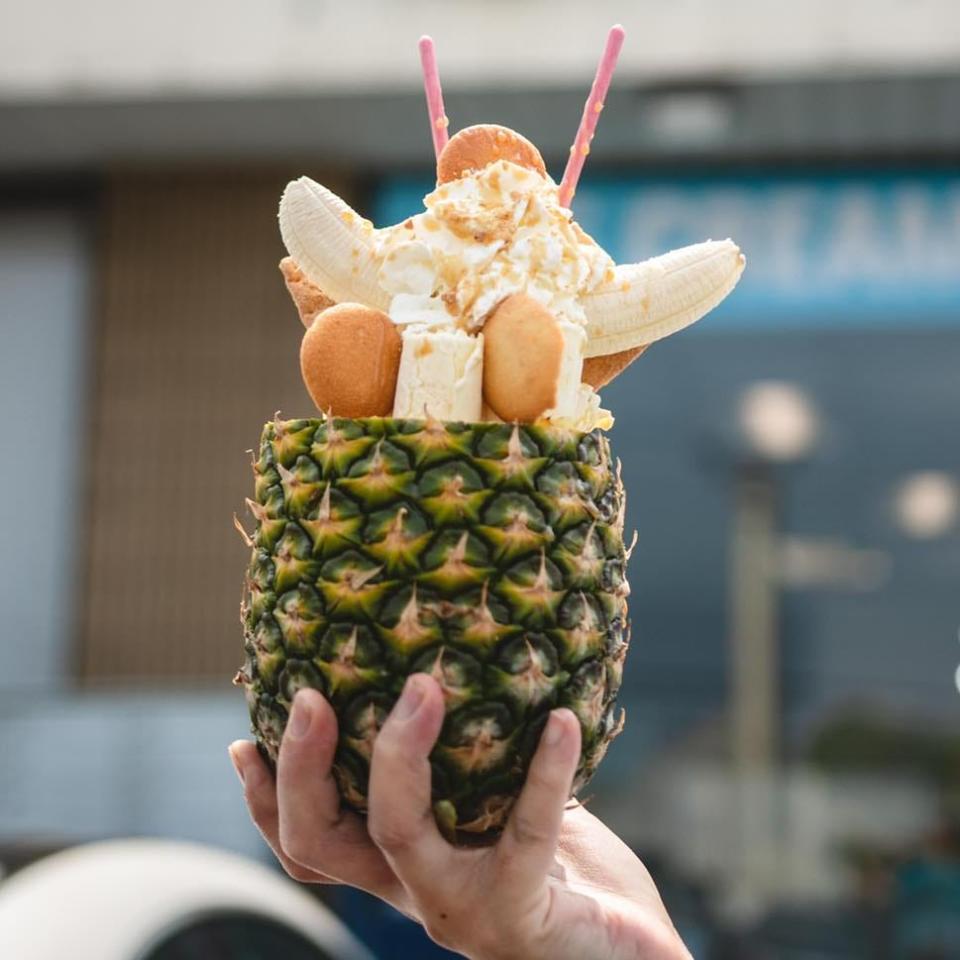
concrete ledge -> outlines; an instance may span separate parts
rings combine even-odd
[[[127,100],[0,101],[0,173],[89,169],[118,164],[242,163],[315,158],[315,162],[347,164],[374,173],[386,168],[430,168],[432,157],[422,96],[416,91],[346,94]],[[711,76],[669,85],[643,85],[611,92],[593,159],[599,164],[828,159],[878,161],[923,158],[948,162],[960,148],[960,127],[955,122],[955,106],[960,100],[960,75],[734,82]],[[450,91],[446,104],[454,128],[477,122],[499,122],[518,129],[538,144],[558,178],[582,109],[584,90],[580,88]]]

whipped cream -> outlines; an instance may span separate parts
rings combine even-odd
[[[571,212],[559,204],[557,185],[550,178],[505,160],[496,161],[471,174],[444,184],[424,198],[425,211],[375,234],[380,284],[391,297],[389,315],[404,332],[394,416],[423,417],[425,407],[440,420],[477,420],[485,417],[482,402],[482,328],[488,316],[504,298],[522,291],[539,301],[557,318],[565,341],[554,406],[543,415],[552,422],[581,430],[610,427],[613,421],[590,386],[581,383],[586,319],[579,297],[614,278],[614,261],[573,221]]]
[[[421,323],[479,331],[490,312],[505,297],[522,291],[539,300],[559,318],[583,325],[586,319],[578,298],[613,277],[614,263],[606,253],[572,221],[571,211],[559,205],[557,184],[537,173],[502,159],[473,174],[442,185],[424,199],[425,211],[395,226],[377,232],[376,242],[381,262],[378,281],[393,298],[389,314],[398,324]]]

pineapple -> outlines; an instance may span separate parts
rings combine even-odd
[[[584,741],[574,789],[586,783],[622,724],[614,705],[628,642],[622,484],[611,461],[608,441],[599,431],[580,433],[547,424],[453,423],[434,420],[326,418],[270,421],[263,430],[255,472],[255,499],[247,502],[256,522],[242,611],[247,659],[236,680],[245,686],[254,732],[263,755],[274,762],[295,692],[304,686],[321,690],[338,714],[340,739],[333,769],[345,804],[364,813],[373,740],[411,672],[427,672],[439,682],[446,700],[446,720],[431,758],[435,817],[447,837],[458,843],[488,843],[497,837],[520,789],[550,708],[568,706],[579,717]]]

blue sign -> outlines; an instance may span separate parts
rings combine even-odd
[[[735,293],[711,317],[709,329],[794,326],[836,328],[854,326],[920,327],[960,325],[960,174],[852,174],[813,176],[621,177],[590,175],[589,169],[573,203],[578,222],[619,262],[641,260],[699,240],[733,237],[747,256],[747,269]],[[378,226],[396,222],[422,208],[422,198],[433,186],[428,180],[408,178],[387,180],[376,198],[375,217]]]

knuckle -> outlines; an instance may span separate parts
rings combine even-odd
[[[292,860],[288,857],[281,857],[281,863],[284,870],[289,877],[295,881],[302,883],[315,882],[315,875],[311,870]]]
[[[388,723],[380,732],[374,740],[371,763],[381,767],[394,764],[403,759],[400,744],[392,734]]]
[[[310,863],[314,856],[313,845],[298,833],[285,830],[281,826],[279,838],[281,849],[286,858],[298,865],[304,865]]]
[[[278,830],[278,826],[275,812],[271,814],[271,812],[249,806],[249,812],[251,821],[261,835],[268,844],[275,848],[279,845]]]
[[[425,931],[432,941],[441,947],[447,950],[458,952],[462,944],[459,938],[446,922],[439,923],[432,921],[428,921],[424,926]]]
[[[255,826],[263,832],[269,825],[269,819],[266,811],[256,798],[247,794],[245,797],[246,806],[250,817]]]
[[[549,954],[529,954],[523,951],[524,938],[522,932],[511,919],[503,923],[499,917],[496,924],[484,924],[482,929],[474,931],[471,938],[474,955],[495,960],[518,960],[522,957],[531,956],[549,956]]]
[[[549,834],[542,824],[523,812],[515,812],[512,822],[512,834],[518,845],[529,845],[543,843],[550,839]]]
[[[462,910],[447,902],[440,906],[435,906],[421,919],[426,932],[433,941],[444,948],[461,953],[466,941],[465,935],[476,925],[471,923],[471,918]],[[477,940],[476,935],[470,939]],[[485,952],[480,956],[487,956]]]
[[[294,763],[297,756],[302,750],[302,741],[294,739],[285,732],[281,739],[276,760],[278,775],[284,766],[289,766]]]
[[[251,815],[255,820],[265,815],[275,804],[274,782],[268,777],[261,778],[255,775],[248,778],[243,785],[242,792],[244,801]]]
[[[393,819],[385,819],[381,817],[372,817],[369,822],[368,827],[371,838],[380,849],[389,852],[397,852],[408,848],[414,844],[420,835],[420,831],[415,823]]]
[[[525,784],[527,788],[534,791],[538,794],[551,794],[558,791],[559,781],[555,776],[552,776],[550,771],[546,771],[536,764],[529,769]]]

